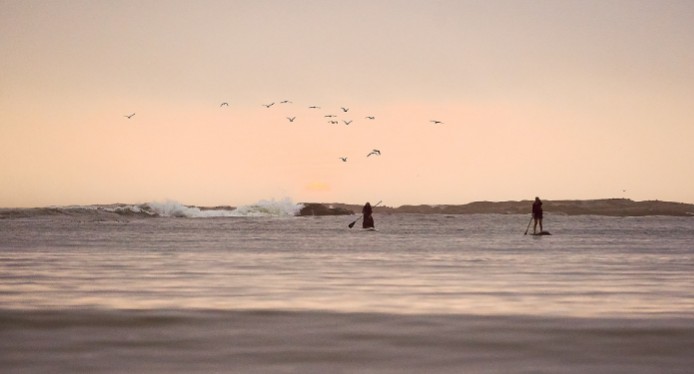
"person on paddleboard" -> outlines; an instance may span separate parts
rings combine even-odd
[[[363,218],[362,227],[365,229],[370,228],[374,228],[374,220],[372,215],[373,211],[371,204],[368,201],[364,206],[362,210]]]
[[[534,221],[533,234],[537,234],[537,230],[538,222],[540,227],[540,232],[543,232],[543,228],[542,223],[543,218],[542,201],[538,198],[540,197],[536,197],[534,202],[532,206],[532,214]]]

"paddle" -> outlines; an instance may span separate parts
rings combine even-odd
[[[360,216],[348,225],[348,226],[350,229],[353,228],[357,221],[363,217],[363,214],[360,215]],[[372,206],[374,207],[378,206],[382,201],[380,201],[374,205]]]
[[[532,224],[533,219],[532,215],[531,217],[527,227],[526,228],[524,235],[527,235],[531,222]]]

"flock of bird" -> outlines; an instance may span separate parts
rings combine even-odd
[[[333,114],[326,114],[322,117],[326,118],[329,124],[340,124],[340,122],[337,115]],[[374,149],[368,153],[366,157],[375,156],[380,156],[381,154],[380,150]],[[348,126],[353,123],[353,119],[342,119],[341,121],[344,125]],[[344,114],[350,111],[350,107],[341,106],[340,111]],[[262,104],[263,107],[269,109],[275,105],[275,102],[271,102],[266,104]],[[319,106],[315,105],[310,105],[307,109],[318,110],[323,109]],[[296,116],[290,116],[285,118],[291,123],[292,123],[296,120]],[[293,102],[289,100],[284,100],[279,102],[279,104],[292,104]],[[343,162],[348,162],[348,157],[344,156],[338,158]],[[370,120],[375,120],[375,116],[369,115],[364,118]],[[220,107],[229,105],[228,102],[221,102]]]
[[[341,122],[336,119],[338,115],[330,114],[326,114],[323,118],[327,118],[329,124],[338,124]],[[372,149],[366,156],[367,158],[371,156],[380,156],[382,152],[378,149]],[[265,108],[269,109],[275,105],[275,102],[271,102],[267,104],[262,104]],[[347,126],[354,122],[350,119],[343,119],[342,122]],[[349,112],[350,108],[348,107],[341,106],[340,109],[343,113]],[[291,124],[296,120],[296,116],[286,117],[286,118]],[[430,122],[436,125],[445,124],[441,121],[437,120],[430,120]],[[288,100],[281,100],[279,104],[292,104],[292,101]],[[319,110],[322,107],[314,105],[310,105],[309,109]],[[229,107],[229,103],[225,101],[221,103],[219,107]],[[133,112],[132,114],[124,115],[125,118],[130,119],[137,114]],[[375,120],[375,116],[369,115],[363,118],[370,120]],[[347,162],[348,158],[343,156],[338,158],[343,162]]]

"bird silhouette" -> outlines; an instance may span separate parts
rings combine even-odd
[[[443,123],[442,121],[434,120],[429,121],[435,124],[443,124]]]
[[[344,161],[342,162],[347,162],[347,157],[340,157],[340,160]]]
[[[344,125],[350,125],[353,121],[351,120],[347,121],[349,120],[344,120],[342,121],[346,124]]]
[[[280,104],[293,103],[289,100],[284,100],[280,102]]]
[[[263,104],[263,106],[266,106],[264,107],[269,108],[275,104],[273,101],[272,103],[268,104]]]
[[[220,107],[225,106],[229,106],[228,102],[222,102],[220,105]]]
[[[341,107],[342,111],[344,112],[348,112],[349,110],[349,108],[343,107]]]
[[[125,115],[123,116],[127,118],[130,119],[136,114],[134,113],[133,113],[129,115]]]
[[[295,122],[293,121],[297,118],[295,116],[293,117],[286,117],[289,121],[290,122]]]
[[[337,116],[335,115],[329,114],[324,116],[326,118],[333,118]]]
[[[376,149],[373,149],[368,155],[367,153],[367,157],[371,157],[369,156],[374,155],[380,156],[381,154],[380,150]]]
[[[310,106],[307,108],[312,109],[320,109],[320,107],[318,106]]]
[[[364,118],[368,119],[373,120],[376,118],[373,116],[368,116]]]
[[[329,121],[330,124],[337,124],[340,122],[333,120]]]

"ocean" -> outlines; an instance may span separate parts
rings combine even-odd
[[[173,203],[0,210],[0,370],[4,373],[546,373],[691,373],[694,365],[694,220],[690,217],[635,217],[567,216],[545,213],[544,225],[552,236],[524,236],[530,215],[375,214],[376,232],[347,227],[357,216],[297,217],[299,206],[286,200],[265,202],[242,208],[201,209]]]

